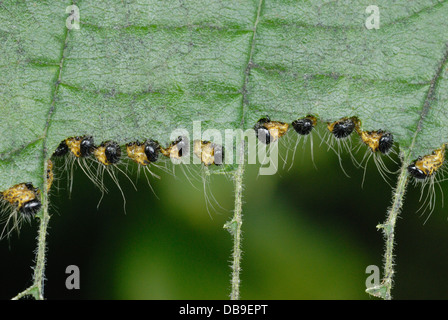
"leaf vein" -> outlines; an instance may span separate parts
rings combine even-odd
[[[260,18],[261,11],[263,0],[260,0],[258,5],[256,18],[254,23],[253,32],[253,36],[250,42],[249,47],[249,56],[247,65],[244,74],[244,82],[241,91],[243,97],[242,100],[242,115],[240,125],[244,127],[245,116],[246,110],[246,106],[248,105],[247,88],[249,81],[250,70],[251,70],[253,64],[252,61],[253,54],[255,46],[255,42],[257,26]]]
[[[48,131],[55,108],[56,97],[57,97],[59,87],[62,80],[62,73],[63,67],[66,51],[69,34],[70,30],[64,25],[65,30],[63,42],[63,46],[61,52],[61,57],[59,63],[59,67],[57,71],[57,80],[54,88],[52,100],[47,116],[47,120],[44,128],[43,137],[43,153],[44,159],[46,159],[48,151],[46,147],[46,143]]]

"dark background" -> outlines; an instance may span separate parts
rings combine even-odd
[[[45,294],[46,299],[229,299],[232,238],[222,225],[232,217],[233,203],[233,184],[230,178],[221,175],[211,177],[212,182],[206,189],[213,192],[222,208],[206,209],[200,167],[189,167],[186,174],[178,167],[172,175],[155,168],[161,179],[150,178],[156,197],[142,174],[137,178],[131,167],[126,168],[137,187],[137,192],[121,173],[117,173],[126,197],[125,213],[121,193],[111,180],[106,178],[105,182],[109,190],[97,209],[101,193],[78,167],[75,171],[73,193],[68,192],[66,172],[56,171],[56,181],[51,194],[52,205],[48,241]],[[344,175],[336,155],[314,134],[314,167],[310,154],[309,140],[303,149],[300,142],[293,163],[291,157],[296,139],[292,131],[282,141],[281,155],[289,154],[285,167],[273,176],[257,176],[258,165],[248,165],[245,177],[241,299],[376,299],[364,293],[367,265],[378,265],[382,272],[383,235],[375,226],[384,221],[393,191],[380,176],[371,158],[367,169],[365,181],[361,188],[364,170],[355,167],[347,153],[342,153],[344,169],[351,177]],[[438,189],[436,208],[428,220],[429,212],[418,212],[421,189],[410,184],[407,191],[403,210],[397,222],[395,255],[396,271],[393,293],[395,299],[448,299],[448,213],[442,206],[442,197]],[[9,299],[31,284],[38,221],[23,226],[19,237],[16,233],[0,242],[0,299]],[[67,290],[65,285],[67,265],[77,265],[80,269],[80,290]],[[362,147],[357,155],[359,160],[365,154],[366,148]],[[396,170],[399,166],[387,160],[389,168]],[[396,176],[392,176],[391,184],[395,186]],[[354,137],[353,144],[358,145],[358,139]]]

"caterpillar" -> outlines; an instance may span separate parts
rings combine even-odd
[[[396,163],[389,154],[393,150],[394,140],[393,135],[389,132],[383,130],[371,131],[362,131],[358,126],[356,129],[361,139],[361,142],[369,148],[361,161],[360,166],[364,168],[363,180],[362,184],[364,183],[367,165],[370,158],[373,157],[374,162],[380,174],[385,181],[390,185],[388,181],[389,179],[388,174],[394,174],[395,172],[391,171],[386,165],[383,160],[382,155],[387,155],[392,161]]]
[[[88,163],[86,160],[95,150],[94,140],[92,136],[74,136],[66,139],[62,141],[53,153],[52,157],[61,158],[67,155],[65,165],[68,177],[69,189],[71,193],[73,185],[73,177],[74,163],[77,162],[88,178],[104,193],[105,191],[102,181],[92,172],[91,163]]]
[[[218,165],[223,165],[224,156],[223,147],[219,145],[213,143],[209,141],[194,140],[193,145],[193,152],[201,161],[205,166],[209,166],[213,164]]]
[[[328,149],[332,149],[338,157],[339,163],[342,170],[347,177],[349,177],[343,166],[342,161],[342,157],[341,155],[344,151],[350,154],[351,159],[355,166],[359,166],[359,164],[356,160],[352,152],[352,141],[353,140],[349,139],[356,128],[359,128],[360,122],[357,117],[347,117],[339,119],[333,122],[327,122],[327,128],[326,135],[322,138],[322,142],[324,141],[328,144]]]
[[[338,120],[331,123],[327,123],[327,127],[328,131],[332,133],[335,138],[339,139],[343,139],[348,137],[355,129],[358,125],[359,121],[355,117],[352,117],[348,118],[343,118]]]
[[[418,211],[424,212],[429,208],[429,212],[427,220],[432,213],[435,207],[436,197],[436,193],[435,186],[437,185],[442,195],[443,200],[443,191],[439,183],[443,181],[444,171],[443,165],[445,164],[445,143],[441,147],[435,150],[430,154],[419,157],[410,164],[407,168],[409,175],[414,178],[414,185],[421,185],[421,195],[419,201],[422,203]],[[426,188],[428,189],[425,198],[423,199]]]
[[[132,160],[138,164],[145,166],[158,160],[159,154],[161,150],[160,146],[157,141],[149,140],[142,143],[138,141],[129,143],[126,146],[127,156]]]
[[[292,160],[289,169],[290,170],[293,165],[295,157],[296,152],[299,144],[303,137],[303,146],[305,146],[309,137],[310,140],[311,158],[314,166],[313,142],[312,131],[316,127],[317,123],[317,118],[312,115],[308,115],[305,117],[294,120],[291,124],[292,127],[297,134],[297,138],[294,145],[293,150]],[[284,163],[286,166],[286,161]]]
[[[166,148],[160,148],[161,153],[165,156],[170,158],[172,160],[181,160],[181,158],[185,155],[189,154],[189,141],[186,137],[182,136],[179,136],[175,141],[171,142],[169,146]]]
[[[6,218],[4,220],[5,225],[0,236],[0,240],[5,236],[5,231],[8,236],[12,230],[17,229],[18,231],[21,224],[24,220],[28,221],[38,213],[41,208],[40,194],[39,190],[30,183],[20,183],[0,193],[1,203],[2,201],[2,207],[8,206],[10,213],[6,214]],[[9,227],[12,222],[12,228]]]
[[[96,159],[101,163],[106,166],[113,164],[115,164],[119,162],[121,157],[121,151],[120,147],[117,142],[108,141],[107,142],[103,142],[100,146],[96,147],[94,147],[93,153]]]
[[[431,177],[441,168],[444,163],[445,159],[445,144],[442,147],[433,151],[432,154],[420,157],[411,163],[407,168],[410,175],[419,180],[425,180]]]
[[[288,123],[277,121],[271,121],[268,115],[265,117],[260,119],[253,127],[255,131],[256,136],[262,143],[269,144],[277,140],[284,135],[285,135],[289,127]]]

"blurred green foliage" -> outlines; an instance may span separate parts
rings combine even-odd
[[[176,168],[174,175],[155,169],[161,180],[150,178],[156,197],[143,176],[130,175],[138,190],[120,173],[120,181],[126,195],[126,213],[119,189],[108,178],[106,183],[110,192],[105,195],[97,209],[101,194],[79,169],[75,170],[73,192],[69,194],[65,172],[56,172],[58,179],[52,192],[52,215],[49,232],[45,295],[47,299],[227,299],[230,291],[230,257],[232,245],[231,237],[222,225],[231,218],[233,205],[233,183],[227,176],[212,176],[207,193],[213,192],[221,208],[206,210],[200,167]],[[281,154],[284,158],[287,152],[286,166],[273,176],[258,176],[258,165],[248,165],[245,178],[241,299],[375,299],[365,294],[366,267],[373,264],[382,268],[383,236],[374,226],[384,221],[392,190],[382,179],[371,160],[367,169],[365,182],[362,187],[363,170],[355,167],[347,154],[343,154],[342,164],[350,177],[345,176],[333,151],[328,151],[319,138],[314,136],[314,165],[311,159],[309,141],[302,149],[302,142],[298,146],[293,165],[289,170],[295,138],[291,131],[282,143]],[[396,232],[396,275],[393,296],[397,299],[448,299],[448,277],[444,276],[448,268],[448,216],[438,192],[437,207],[425,224],[428,213],[418,214],[420,191],[411,184]],[[3,262],[0,267],[0,298],[8,299],[30,284],[37,223],[23,226],[19,238],[15,232],[11,238],[0,242],[0,255]],[[79,266],[81,274],[81,290],[65,289],[65,267],[73,264]],[[391,161],[386,161],[390,169],[399,168]],[[362,157],[367,148],[362,147],[357,157]]]

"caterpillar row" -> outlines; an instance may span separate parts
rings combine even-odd
[[[82,137],[75,137],[69,138],[61,142],[52,156],[60,157],[65,155],[70,152],[76,157],[81,158],[87,157],[93,154],[96,159],[102,164],[106,166],[118,163],[121,158],[121,149],[118,143],[109,141],[104,142],[95,147],[92,136],[84,136]],[[128,158],[143,166],[156,162],[159,158],[159,153],[169,158],[180,159],[188,148],[188,140],[181,136],[164,149],[158,142],[153,140],[137,141],[126,144],[126,151]],[[204,164],[208,166],[214,164],[218,165],[222,164],[223,154],[223,148],[209,141],[200,141],[194,141],[194,154],[200,158]]]
[[[360,127],[360,121],[355,117],[348,118],[343,118],[331,123],[327,123],[327,128],[329,132],[333,134],[335,138],[340,139],[347,138],[355,130],[360,136],[362,141],[374,152],[380,151],[381,153],[385,154],[389,153],[394,143],[393,136],[391,133],[381,130],[375,131],[362,131]],[[286,133],[290,124],[277,121],[271,121],[269,117],[266,117],[259,120],[254,127],[254,129],[259,140],[267,144],[275,141]],[[317,123],[317,117],[310,115],[306,116],[306,117],[293,121],[291,125],[298,134],[303,135],[309,135]]]
[[[63,157],[69,153],[76,158],[86,158],[92,156],[102,165],[109,166],[119,163],[122,156],[122,149],[118,143],[111,141],[104,141],[97,147],[92,136],[77,136],[68,138],[62,141],[53,153],[53,158]],[[381,130],[373,131],[365,131],[361,129],[361,123],[357,117],[346,117],[333,122],[326,122],[328,132],[337,139],[342,140],[347,138],[355,131],[359,136],[362,142],[374,153],[388,154],[392,149],[394,142],[393,135],[389,132]],[[180,159],[189,146],[187,140],[180,136],[164,148],[155,140],[138,141],[127,143],[125,147],[127,157],[141,166],[146,166],[159,160],[160,155],[176,159]],[[287,133],[291,126],[299,136],[308,136],[317,124],[317,119],[313,114],[293,121],[290,125],[284,122],[272,121],[269,116],[261,118],[254,126],[256,136],[262,143],[269,144],[276,141]],[[41,209],[40,191],[30,183],[20,183],[0,193],[0,198],[14,207],[16,211],[27,217],[33,216]],[[409,174],[416,179],[424,180],[434,175],[444,163],[445,157],[445,144],[431,154],[420,157],[411,163],[408,167]],[[194,140],[193,145],[193,154],[198,157],[205,166],[216,165],[222,165],[224,158],[224,147],[209,141]],[[47,168],[47,192],[51,187],[53,180],[53,162],[48,159]]]

